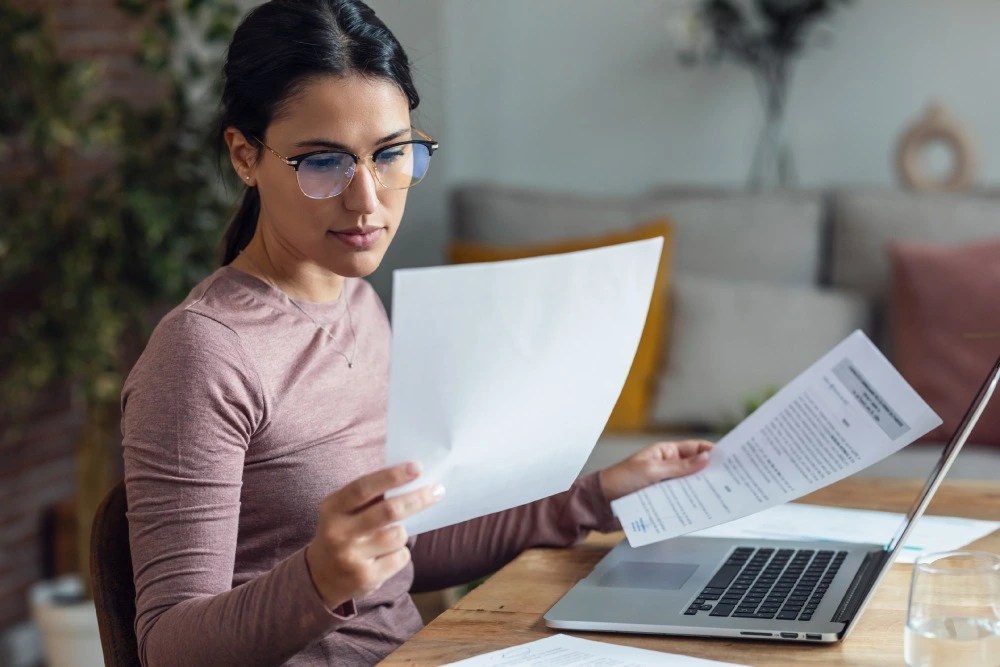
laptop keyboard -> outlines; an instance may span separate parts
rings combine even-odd
[[[695,615],[701,612],[708,612],[709,616],[809,621],[820,603],[847,555],[846,551],[740,547],[735,549],[702,591],[686,610],[684,615]]]

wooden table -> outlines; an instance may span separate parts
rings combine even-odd
[[[387,665],[438,665],[549,636],[556,632],[546,627],[541,616],[624,536],[620,533],[609,535],[594,534],[584,542],[569,549],[533,549],[525,552],[433,621],[380,664]],[[786,665],[903,665],[902,642],[911,566],[895,564],[884,579],[854,631],[845,641],[830,645],[814,645],[771,642],[601,633],[571,633],[590,639],[755,666]],[[802,502],[835,506],[902,512],[910,506],[924,482],[873,478],[855,478],[842,481],[803,498]],[[927,513],[996,520],[1000,518],[1000,482],[944,481]],[[1000,530],[972,544],[969,548],[1000,553]]]

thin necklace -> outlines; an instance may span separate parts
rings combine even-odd
[[[324,332],[333,340],[336,345],[335,351],[346,360],[349,368],[353,368],[353,361],[356,357],[357,337],[353,324],[352,317],[347,298],[342,287],[341,297],[344,301],[344,306],[347,314],[353,342],[350,358],[340,348],[342,347],[336,337],[331,333],[329,329],[321,325],[304,309],[293,299],[284,292],[256,263],[248,254],[245,254],[245,249],[240,251],[240,255],[244,256],[259,273],[264,279],[269,284],[284,295],[293,306],[301,312],[319,329]]]

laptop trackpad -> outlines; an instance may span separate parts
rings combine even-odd
[[[635,562],[625,561],[616,565],[608,571],[598,580],[597,585],[604,587],[633,588],[643,588],[669,590],[680,589],[698,568],[698,564],[681,563]]]

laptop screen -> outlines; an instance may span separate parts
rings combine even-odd
[[[914,526],[917,518],[922,515],[951,465],[968,438],[986,407],[1000,380],[1000,360],[999,358],[985,380],[928,478],[926,484],[895,535],[886,547],[886,551],[895,556]]]
[[[1000,360],[999,358],[985,380],[928,478],[926,484],[906,516],[896,534],[884,549],[877,575],[865,593],[860,606],[852,615],[844,632],[844,638],[855,627],[869,601],[914,527],[917,519],[922,515],[951,465],[957,456],[986,407],[1000,380]]]

